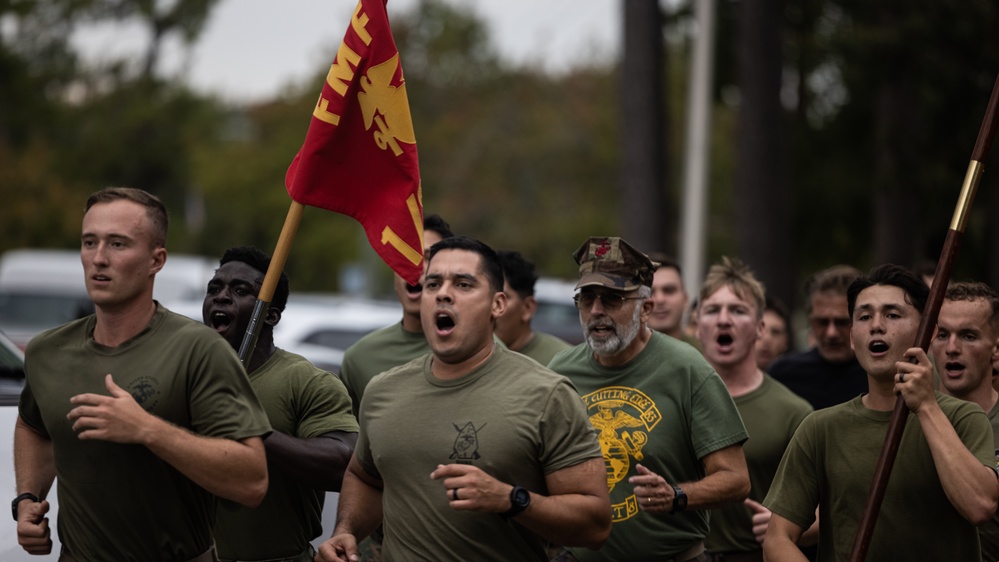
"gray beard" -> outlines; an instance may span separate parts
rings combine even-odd
[[[641,326],[640,319],[641,307],[636,307],[632,321],[625,325],[613,324],[614,334],[602,340],[598,340],[591,335],[591,328],[597,325],[605,324],[607,322],[593,320],[584,327],[587,342],[592,351],[600,356],[613,356],[625,349],[634,341],[638,334]]]

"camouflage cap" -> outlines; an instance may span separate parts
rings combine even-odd
[[[644,254],[619,237],[590,237],[574,254],[574,259],[579,266],[580,280],[576,285],[577,289],[587,286],[602,286],[614,289],[627,291],[636,289],[642,285],[651,286],[657,264]]]

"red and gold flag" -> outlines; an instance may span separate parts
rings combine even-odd
[[[303,145],[286,173],[286,187],[292,199],[302,204],[323,208],[351,216],[363,225],[371,245],[383,260],[404,279],[415,285],[422,271],[423,237],[422,197],[416,144],[399,54],[390,30],[384,0],[360,0],[324,83]]]

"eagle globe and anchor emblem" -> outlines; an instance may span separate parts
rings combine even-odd
[[[662,419],[661,413],[649,397],[637,389],[625,387],[607,387],[584,396],[583,400],[591,414],[590,421],[594,428],[598,430],[598,437],[605,463],[609,491],[613,491],[616,485],[625,479],[631,467],[631,458],[640,461],[644,459],[643,448],[649,439],[649,433]],[[613,521],[626,520],[638,513],[637,497],[630,493],[624,501],[612,505]]]

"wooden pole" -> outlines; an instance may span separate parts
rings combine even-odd
[[[246,368],[257,343],[263,320],[266,316],[277,284],[283,270],[302,216],[304,205],[296,201],[292,201],[284,224],[273,254],[256,302],[253,313],[240,347],[239,354],[240,360]]]
[[[999,121],[999,77],[997,77],[970,161],[955,210],[937,266],[933,284],[924,310],[914,346],[927,350],[934,332],[939,312],[965,230],[970,210]],[[876,467],[871,490],[851,552],[850,562],[864,562],[867,553],[906,422],[908,410],[900,394],[896,400],[884,445]]]

